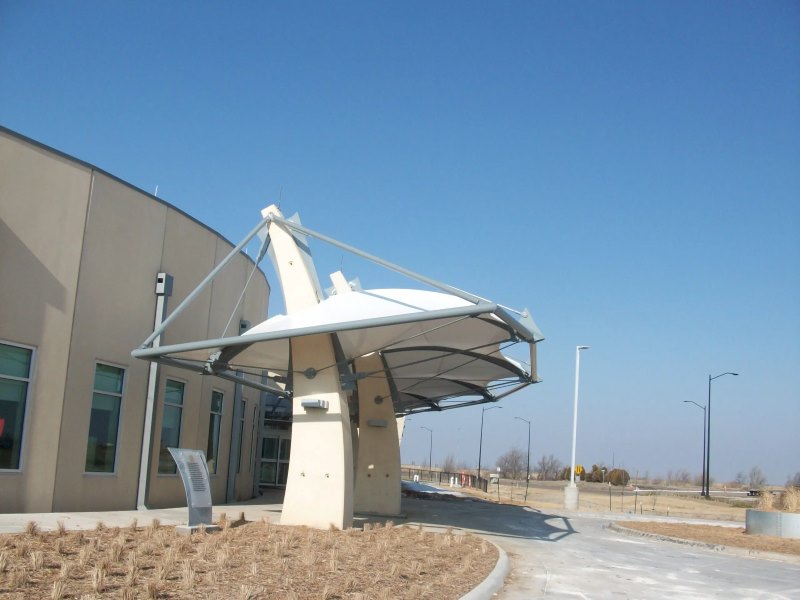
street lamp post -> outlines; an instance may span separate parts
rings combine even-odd
[[[424,426],[420,426],[420,428],[427,430],[430,434],[429,457],[429,472],[432,472],[432,447],[433,433],[432,429],[429,428]]]
[[[576,437],[577,433],[578,396],[579,386],[580,356],[580,351],[590,348],[588,346],[576,346],[576,353],[575,389],[574,398],[573,421],[572,455],[571,460],[570,483],[565,489],[565,508],[570,509],[577,509],[578,505],[578,490],[575,481]]]
[[[526,472],[526,487],[525,492],[524,501],[527,502],[527,496],[529,484],[530,470],[529,468],[530,464],[530,455],[531,433],[531,421],[520,417],[515,417],[515,419],[520,420],[527,423],[528,427],[528,447],[527,451]]]
[[[703,448],[702,461],[701,490],[701,496],[707,496],[706,483],[706,429],[707,425],[706,421],[707,417],[707,411],[706,406],[701,405],[696,402],[689,400],[685,400],[682,402],[693,404],[703,410]]]
[[[738,373],[732,372],[727,372],[714,376],[709,375],[708,384],[708,400],[707,407],[706,430],[706,458],[705,463],[706,467],[705,484],[705,494],[707,498],[710,498],[710,451],[711,443],[710,438],[711,424],[711,382],[716,379],[725,375],[729,375],[738,376]]]
[[[499,409],[503,406],[493,406],[486,408],[487,407],[482,408],[479,444],[478,469],[477,467],[478,484],[480,487],[481,469],[482,447],[482,439],[484,419],[484,415],[486,411],[494,409]]]

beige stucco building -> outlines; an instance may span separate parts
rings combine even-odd
[[[0,512],[31,512],[124,509],[181,505],[186,501],[182,484],[164,450],[167,445],[203,449],[210,460],[213,502],[250,498],[257,487],[264,400],[261,393],[228,381],[162,365],[155,367],[130,355],[153,329],[157,311],[156,283],[160,273],[173,278],[168,307],[180,302],[234,246],[214,231],[169,204],[101,170],[0,127]],[[270,288],[263,273],[257,268],[240,304],[239,295],[255,265],[241,253],[169,329],[162,343],[174,343],[200,335],[221,336],[230,320],[234,329],[264,320]],[[152,440],[144,443],[148,384],[153,382]]]

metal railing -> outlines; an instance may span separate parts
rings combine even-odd
[[[480,478],[473,474],[465,471],[458,471],[454,472],[422,468],[408,467],[401,470],[402,478],[409,481],[416,481],[450,487],[467,487],[480,490],[486,492],[488,488],[488,480],[484,478]]]

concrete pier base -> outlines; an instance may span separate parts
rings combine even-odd
[[[579,491],[576,485],[569,485],[564,488],[564,508],[570,510],[575,510],[578,508],[579,500]]]

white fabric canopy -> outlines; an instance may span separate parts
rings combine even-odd
[[[290,341],[293,337],[326,333],[335,335],[346,362],[373,352],[381,352],[385,369],[379,375],[388,377],[391,382],[396,413],[447,408],[460,404],[491,401],[498,397],[493,390],[532,383],[534,377],[521,364],[504,356],[501,351],[501,345],[520,341],[513,329],[496,315],[497,305],[490,302],[473,303],[451,294],[413,289],[375,289],[334,295],[307,309],[288,315],[277,315],[253,327],[241,336],[159,348],[161,357],[189,361],[198,365],[208,363],[213,371],[266,371],[284,376],[289,380]],[[379,374],[350,374],[354,378]],[[325,367],[342,369],[340,364]]]

